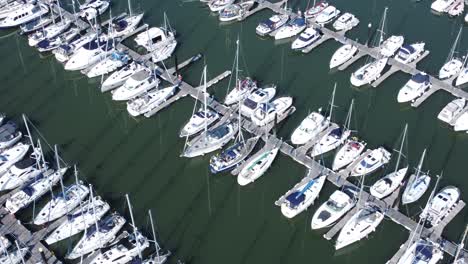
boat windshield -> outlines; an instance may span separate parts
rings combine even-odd
[[[258,103],[254,101],[249,98],[246,98],[248,99],[244,100],[243,104],[250,109],[256,109],[258,105]]]
[[[338,202],[333,200],[329,200],[328,202],[327,200],[326,206],[333,211],[338,212],[342,210],[346,205],[346,203],[338,203]]]

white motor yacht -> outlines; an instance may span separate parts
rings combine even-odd
[[[60,194],[49,201],[39,212],[36,216],[34,220],[34,225],[42,225],[49,222],[53,221],[63,216],[71,211],[77,207],[89,193],[89,189],[85,186],[81,184],[74,184],[67,188]]]
[[[386,65],[388,61],[388,58],[382,58],[369,63],[363,66],[353,73],[350,80],[352,85],[356,86],[357,87],[367,84],[369,84],[379,78]]]
[[[413,62],[421,56],[425,50],[425,43],[423,42],[420,42],[416,43],[407,45],[403,45],[398,51],[395,57],[395,60],[401,63],[406,64]]]
[[[349,30],[357,26],[359,23],[360,22],[358,18],[356,18],[353,14],[346,12],[337,19],[333,24],[334,29],[338,31]]]
[[[230,105],[238,102],[246,97],[253,91],[257,88],[257,82],[248,77],[238,83],[227,95],[224,102],[226,105]]]
[[[307,21],[302,17],[299,16],[291,20],[284,26],[279,29],[276,33],[274,37],[277,40],[289,38],[297,35],[307,28]]]
[[[276,93],[276,87],[274,86],[272,87],[264,88],[260,88],[255,90],[243,100],[241,105],[240,108],[240,112],[245,116],[250,117],[261,104],[269,102],[275,95]]]
[[[466,100],[463,98],[457,98],[452,101],[445,106],[438,115],[438,119],[446,123],[451,125],[456,120],[454,120],[464,109],[466,105]]]
[[[0,11],[0,19],[4,19],[5,18],[11,13],[25,6],[25,2],[21,1],[6,1],[8,2],[1,6]]]
[[[106,92],[118,87],[122,85],[134,74],[144,69],[145,69],[143,65],[134,61],[129,64],[125,66],[121,69],[113,73],[107,77],[101,85],[101,92]]]
[[[264,36],[272,33],[277,30],[283,26],[287,23],[289,19],[289,15],[284,15],[276,14],[274,15],[268,19],[261,22],[260,22],[256,28],[256,33],[260,36]]]
[[[318,229],[328,227],[334,224],[339,219],[355,206],[356,200],[345,192],[337,190],[329,197],[329,199],[318,208],[314,214],[311,221],[311,229]]]
[[[333,171],[337,171],[342,168],[350,164],[358,158],[364,150],[366,146],[366,143],[360,141],[354,138],[347,140],[343,147],[340,148],[337,152],[334,158],[333,164],[332,165],[332,169]]]
[[[468,112],[464,112],[455,120],[454,125],[454,130],[457,131],[467,131],[468,133]]]
[[[466,84],[468,81],[468,66],[465,66],[460,72],[457,78],[456,79],[455,84],[456,86],[460,86]]]
[[[439,78],[442,79],[447,79],[459,73],[463,67],[463,62],[461,59],[454,57],[453,58],[443,65],[439,72]]]
[[[97,16],[104,14],[104,12],[108,9],[110,5],[110,1],[100,0],[89,0],[91,1],[86,1],[84,4],[79,6],[80,10],[79,16],[83,19],[90,21],[94,20]]]
[[[49,8],[46,4],[26,3],[19,8],[11,12],[9,12],[7,16],[2,20],[0,20],[0,28],[6,28],[15,27],[21,25],[45,15],[49,12]]]
[[[145,68],[137,72],[136,72],[125,81],[124,85],[112,91],[112,100],[117,101],[124,101],[129,100],[143,94],[147,91],[151,89],[159,86],[160,81],[153,73],[153,72],[146,68]]]
[[[182,155],[184,157],[191,158],[209,153],[222,148],[225,145],[234,137],[236,133],[236,129],[232,123],[225,123],[221,125],[211,129],[206,132],[199,135],[189,142],[187,147],[184,151]]]
[[[20,161],[27,153],[29,149],[30,146],[26,144],[18,143],[18,144],[1,152],[0,155],[0,175],[2,175],[6,173],[9,168],[13,166],[16,162]]]
[[[270,150],[264,151],[258,155],[253,156],[245,165],[238,175],[237,177],[237,181],[240,186],[244,186],[253,182],[262,176],[268,169],[272,164],[278,153],[279,149],[280,148],[276,147]]]
[[[153,53],[152,58],[153,62],[158,62],[163,61],[167,59],[172,55],[175,50],[177,45],[177,41],[175,35],[173,31],[167,30],[164,28],[152,27],[148,31],[140,33],[135,40],[138,45],[142,46],[149,51]]]
[[[377,226],[381,223],[384,218],[384,214],[377,209],[372,207],[365,207],[354,214],[341,230],[337,239],[335,246],[336,250],[338,250],[362,239],[367,237],[368,235],[376,230]]]
[[[75,235],[94,225],[97,221],[101,219],[104,215],[110,208],[109,204],[103,201],[101,197],[95,197],[91,200],[90,200],[70,213],[67,217],[65,222],[64,222],[54,230],[46,237],[45,242],[49,245],[65,239]]]
[[[430,77],[425,73],[422,72],[415,75],[414,74],[411,78],[399,91],[397,98],[398,103],[404,103],[408,102],[413,101],[424,94],[431,86]]]
[[[126,53],[118,51],[114,51],[107,57],[94,65],[90,68],[85,70],[86,72],[86,77],[91,78],[104,75],[114,71],[122,67],[128,63],[131,59]]]
[[[336,7],[330,5],[323,10],[323,11],[318,14],[315,20],[316,23],[320,25],[324,25],[329,23],[335,19],[337,17],[338,17],[341,11],[336,8]]]
[[[454,17],[461,15],[464,11],[464,8],[465,4],[463,0],[458,0],[458,1],[454,3],[454,4],[450,6],[447,12],[449,16]]]
[[[66,259],[75,259],[85,255],[106,246],[107,244],[115,239],[117,234],[122,228],[126,221],[124,217],[121,216],[115,213],[98,222],[96,226],[92,226],[85,234],[75,246],[70,253],[66,255]]]
[[[284,216],[288,218],[292,218],[299,214],[305,210],[311,205],[312,205],[317,198],[326,180],[326,176],[319,176],[319,177],[306,181],[298,186],[294,186],[294,191],[289,194],[285,199],[281,205],[281,211]]]
[[[380,46],[380,53],[382,56],[389,57],[393,56],[403,45],[404,43],[404,37],[402,36],[398,36],[394,35],[392,36],[391,36],[383,42]]]
[[[208,5],[211,11],[214,12],[218,12],[222,10],[226,7],[234,3],[236,1],[234,0],[212,0]]]
[[[147,238],[146,238],[138,232],[135,232],[137,236],[131,235],[129,237],[129,243],[122,244],[122,243],[113,246],[105,251],[100,253],[95,257],[91,260],[90,264],[126,264],[130,262],[149,246],[149,242]]]
[[[307,10],[306,10],[304,14],[307,19],[314,18],[318,15],[326,8],[329,6],[329,3],[325,1],[320,1],[317,3],[312,7]]]
[[[322,32],[319,30],[312,27],[309,27],[303,31],[296,40],[295,39],[290,47],[294,50],[301,50],[311,45],[319,40],[322,36]]]
[[[130,115],[135,117],[146,113],[150,111],[164,103],[168,99],[175,94],[178,85],[173,85],[168,87],[156,89],[152,89],[127,102],[127,110]]]
[[[62,21],[55,23],[49,25],[41,30],[39,30],[32,34],[28,36],[28,43],[31,47],[35,46],[40,42],[46,39],[50,39],[55,37],[66,31],[71,25],[71,21],[69,20],[62,20]]]
[[[420,218],[425,219],[427,224],[433,227],[437,226],[443,219],[443,218],[447,216],[450,211],[456,204],[460,197],[460,193],[459,189],[453,186],[448,186],[444,188],[439,192],[435,195],[429,203],[428,207],[426,207],[420,215]]]
[[[454,0],[435,0],[431,5],[431,9],[436,12],[441,13],[446,12],[451,5],[456,1]]]
[[[316,157],[323,154],[335,149],[346,141],[351,134],[351,130],[338,127],[338,128],[332,130],[321,138],[319,140],[313,147],[311,153],[310,152],[311,157]]]
[[[107,38],[110,39],[124,37],[134,32],[139,24],[143,17],[143,14],[136,14],[138,15],[129,16],[113,20],[110,26],[110,30],[107,34]]]
[[[380,179],[371,186],[370,191],[371,195],[379,199],[382,199],[386,197],[396,190],[401,184],[408,170],[408,167],[405,167],[389,174]]]
[[[277,117],[282,115],[292,107],[293,97],[280,97],[271,102],[260,104],[258,108],[255,110],[251,116],[251,119],[254,124],[258,126],[264,126],[270,123],[270,122],[274,122]]]
[[[358,49],[357,47],[352,45],[353,44],[346,44],[342,46],[337,50],[336,50],[334,54],[333,54],[329,64],[330,69],[332,69],[341,65],[353,58],[356,53],[357,53]]]
[[[15,213],[21,209],[27,206],[32,202],[37,199],[50,190],[50,188],[58,182],[60,178],[64,175],[68,168],[63,168],[58,171],[48,170],[39,176],[37,180],[29,185],[28,185],[21,190],[15,193],[9,198],[7,200],[5,204],[6,209],[11,213]]]
[[[236,20],[240,20],[250,9],[254,4],[256,2],[252,1],[247,1],[237,4],[233,4],[229,5],[220,11],[219,12],[219,20],[222,22],[227,22]]]
[[[313,112],[308,115],[294,131],[291,136],[291,142],[296,145],[301,145],[305,144],[312,139],[329,126],[330,122],[328,118],[321,114],[320,108],[317,112]]]
[[[350,176],[360,176],[372,173],[387,163],[388,163],[391,157],[391,153],[384,148],[380,147],[373,150],[362,159],[352,170]]]
[[[423,239],[419,239],[419,240],[413,243],[405,252],[400,258],[396,264],[435,264],[442,260],[443,256],[443,251],[441,251],[439,247]]]
[[[103,59],[114,51],[113,41],[103,41],[95,39],[87,43],[78,49],[76,51],[70,58],[66,63],[64,68],[69,71],[80,70],[87,68]]]

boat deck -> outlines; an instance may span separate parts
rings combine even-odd
[[[288,191],[276,201],[275,202],[274,204],[277,206],[281,206],[288,196],[295,191],[296,191],[298,186],[302,185],[307,182],[308,182],[317,177],[321,175],[319,174],[313,174],[313,171],[309,170],[304,178],[296,184]]]

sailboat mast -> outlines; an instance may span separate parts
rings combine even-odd
[[[99,227],[98,220],[96,217],[96,210],[94,200],[93,191],[93,187],[90,183],[89,185],[90,195],[92,204],[93,212],[93,216],[95,224],[96,231],[99,237],[98,238],[101,246],[102,244],[103,246],[101,235],[99,231]],[[87,230],[86,228],[85,231],[85,235],[86,237]]]
[[[335,82],[332,94],[332,97],[330,107],[330,112],[328,118],[330,120],[332,119],[332,115],[334,106],[335,95],[336,91],[337,83]]]
[[[128,194],[125,194],[126,199],[128,204],[130,215],[132,223],[134,236],[136,241],[136,245],[138,249],[138,255],[140,259],[141,260],[142,260],[142,256],[140,248],[139,241],[137,235],[137,228],[135,225],[133,213],[132,208]]]
[[[206,77],[207,71],[207,67],[205,64],[203,71],[203,78],[204,86],[203,84],[204,100],[204,108],[205,116],[206,118],[207,108],[207,103],[206,96],[207,84]],[[207,133],[207,122],[204,122],[204,127],[205,137]]]
[[[152,214],[151,210],[148,210],[148,212],[150,220],[152,232],[155,248],[157,259],[155,262],[155,263],[159,263],[160,259],[160,255],[159,250],[160,252],[160,247],[157,241],[154,225]]]
[[[460,28],[454,43],[447,58],[446,62],[450,61],[453,57],[459,41],[462,31],[463,27],[461,25]]]
[[[236,85],[238,89],[240,89],[239,74],[239,47],[240,43],[239,38],[238,36],[236,43],[236,54],[235,59],[236,57],[236,70],[235,75]]]
[[[461,251],[464,247],[464,241],[465,241],[468,230],[468,225],[467,225],[464,232],[462,239],[459,245],[458,246],[457,251],[454,258],[454,262],[453,263],[455,264],[459,256]]]
[[[58,150],[57,145],[54,145],[55,156],[57,167],[57,173],[61,174],[60,172],[61,168],[60,167],[60,163],[58,154]],[[65,199],[67,199],[67,194],[66,196],[65,188],[63,183],[63,179],[62,174],[59,179],[60,179],[60,183],[62,191],[63,194]]]
[[[129,15],[131,17],[133,15],[132,10],[131,4],[131,0],[128,0]]]
[[[419,163],[417,168],[416,177],[417,179],[418,177],[419,176],[422,169],[423,164],[425,157],[426,153],[426,149],[424,149]]]
[[[242,130],[242,126],[241,115],[242,117],[241,111],[242,99],[239,100],[238,113],[238,142],[244,142],[244,140]]]
[[[33,148],[34,148],[34,144],[30,130],[28,124],[27,119],[25,114],[22,115],[22,116],[28,136],[28,138],[32,147]]]
[[[404,144],[406,140],[406,136],[407,132],[408,124],[406,124],[404,130],[402,139],[400,147],[398,154],[397,162],[395,168],[395,173],[398,170],[400,161],[401,161],[402,149],[403,151]]]
[[[351,122],[352,113],[354,104],[354,99],[352,99],[348,112],[345,122],[344,128],[346,129],[344,130],[350,130]]]
[[[18,253],[21,259],[21,263],[24,264],[25,264],[25,261],[23,255],[21,251],[21,248],[19,247],[18,240],[15,240],[15,244],[18,250]]]

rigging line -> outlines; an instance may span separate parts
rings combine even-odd
[[[239,41],[239,47],[240,51],[239,54],[240,52],[242,59],[242,63],[243,61],[245,71],[247,74],[247,76],[250,76],[250,74],[247,66],[246,59],[244,55],[243,48],[241,44],[240,43],[240,39]]]
[[[228,85],[227,84],[226,96],[228,95],[231,85],[232,80],[234,76],[233,74],[230,74]],[[236,65],[237,53],[234,58],[233,63],[231,68],[231,72],[234,72]],[[236,83],[235,85],[237,85],[237,79],[236,81],[235,79]]]

